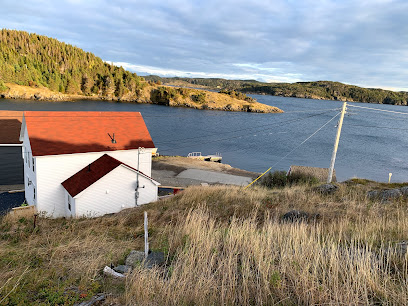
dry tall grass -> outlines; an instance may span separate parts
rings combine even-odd
[[[369,233],[381,233],[387,223],[383,217],[375,222],[362,222],[354,225],[343,219],[330,225],[335,231],[327,231],[322,224],[283,224],[269,218],[259,228],[257,220],[252,218],[242,220],[233,218],[229,223],[215,221],[206,210],[199,209],[190,212],[184,222],[175,227],[171,227],[170,254],[174,256],[168,269],[157,269],[152,271],[141,268],[135,270],[127,283],[127,303],[132,304],[195,304],[199,305],[220,304],[252,305],[257,304],[387,304],[405,304],[408,300],[407,273],[407,258],[399,258],[395,252],[373,244]],[[397,229],[407,232],[407,222],[403,222]],[[354,226],[356,230],[349,232],[349,226]],[[388,242],[382,241],[383,247]]]
[[[403,198],[388,204],[367,200],[365,186],[350,186],[342,185],[334,195],[321,195],[301,186],[276,190],[256,189],[246,190],[236,187],[192,187],[171,199],[124,211],[118,214],[94,219],[64,220],[39,219],[37,228],[33,229],[31,217],[7,218],[0,219],[0,303],[16,304],[20,303],[71,304],[88,298],[97,292],[112,293],[117,303],[146,305],[159,304],[244,304],[404,304],[408,299],[407,256],[401,256],[395,244],[407,239],[408,227],[407,201]],[[149,270],[141,266],[134,270],[124,285],[103,276],[101,272],[105,265],[122,263],[129,249],[143,249],[143,210],[148,211],[151,249],[166,251],[169,259],[166,267]],[[280,217],[293,208],[320,215],[317,220],[306,223],[282,223]]]

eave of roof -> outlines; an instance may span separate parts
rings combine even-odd
[[[139,174],[145,177],[153,182],[154,184],[159,185],[159,183],[154,180],[150,177],[145,174],[126,164],[106,154],[104,154],[99,158],[73,175],[62,183],[63,186],[73,198],[103,177],[115,169],[120,166],[124,166],[135,172],[139,172]]]

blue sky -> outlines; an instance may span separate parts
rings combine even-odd
[[[0,23],[2,28],[23,30],[56,38],[94,53],[106,61],[112,62],[142,75],[153,74],[165,76],[218,77],[233,79],[254,79],[270,82],[286,82],[328,80],[368,87],[378,87],[397,90],[408,90],[408,0],[368,0],[350,1],[328,0],[301,0],[245,1],[238,0],[208,1],[169,0],[119,1],[70,0],[62,1],[36,0],[1,0],[2,15]]]

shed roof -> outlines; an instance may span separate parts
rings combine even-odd
[[[23,115],[23,111],[0,111],[0,144],[21,144],[21,141],[19,139]]]
[[[158,183],[150,177],[130,166],[106,154],[105,154],[63,182],[62,183],[63,186],[68,192],[72,197],[74,197],[89,187],[93,184],[116,168],[121,165],[125,166],[147,178],[157,185]]]
[[[33,155],[38,156],[107,151],[136,149],[140,147],[150,148],[154,148],[154,144],[147,128],[140,112],[66,112],[41,111],[26,111],[24,114],[24,124],[26,125]],[[116,140],[113,144],[112,137]]]
[[[298,174],[309,175],[318,178],[321,182],[326,182],[328,177],[329,172],[329,168],[312,167],[302,166],[291,165],[288,172],[288,175]],[[336,177],[335,170],[333,172],[333,177],[332,181],[334,182],[336,181]]]

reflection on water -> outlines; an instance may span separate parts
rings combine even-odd
[[[269,114],[239,113],[175,108],[146,104],[115,103],[103,101],[52,102],[0,100],[0,109],[18,110],[79,111],[138,111],[142,113],[155,144],[161,154],[186,156],[189,152],[200,151],[204,154],[213,154],[219,151],[223,156],[223,162],[246,170],[262,172],[279,160],[334,116],[340,109],[342,102],[253,95],[259,102],[279,107],[284,110],[284,114]],[[392,181],[408,181],[407,157],[408,139],[408,130],[404,130],[408,116],[395,114],[371,112],[359,109],[352,109],[352,114],[345,117],[336,162],[337,179],[342,180],[355,176],[383,181],[387,181],[389,172],[393,172]],[[320,167],[329,167],[336,129],[336,118],[313,137],[285,159],[277,164],[274,170],[287,170],[291,164]],[[370,104],[369,107],[395,110],[408,113],[407,107]],[[0,176],[5,174],[1,168]]]

